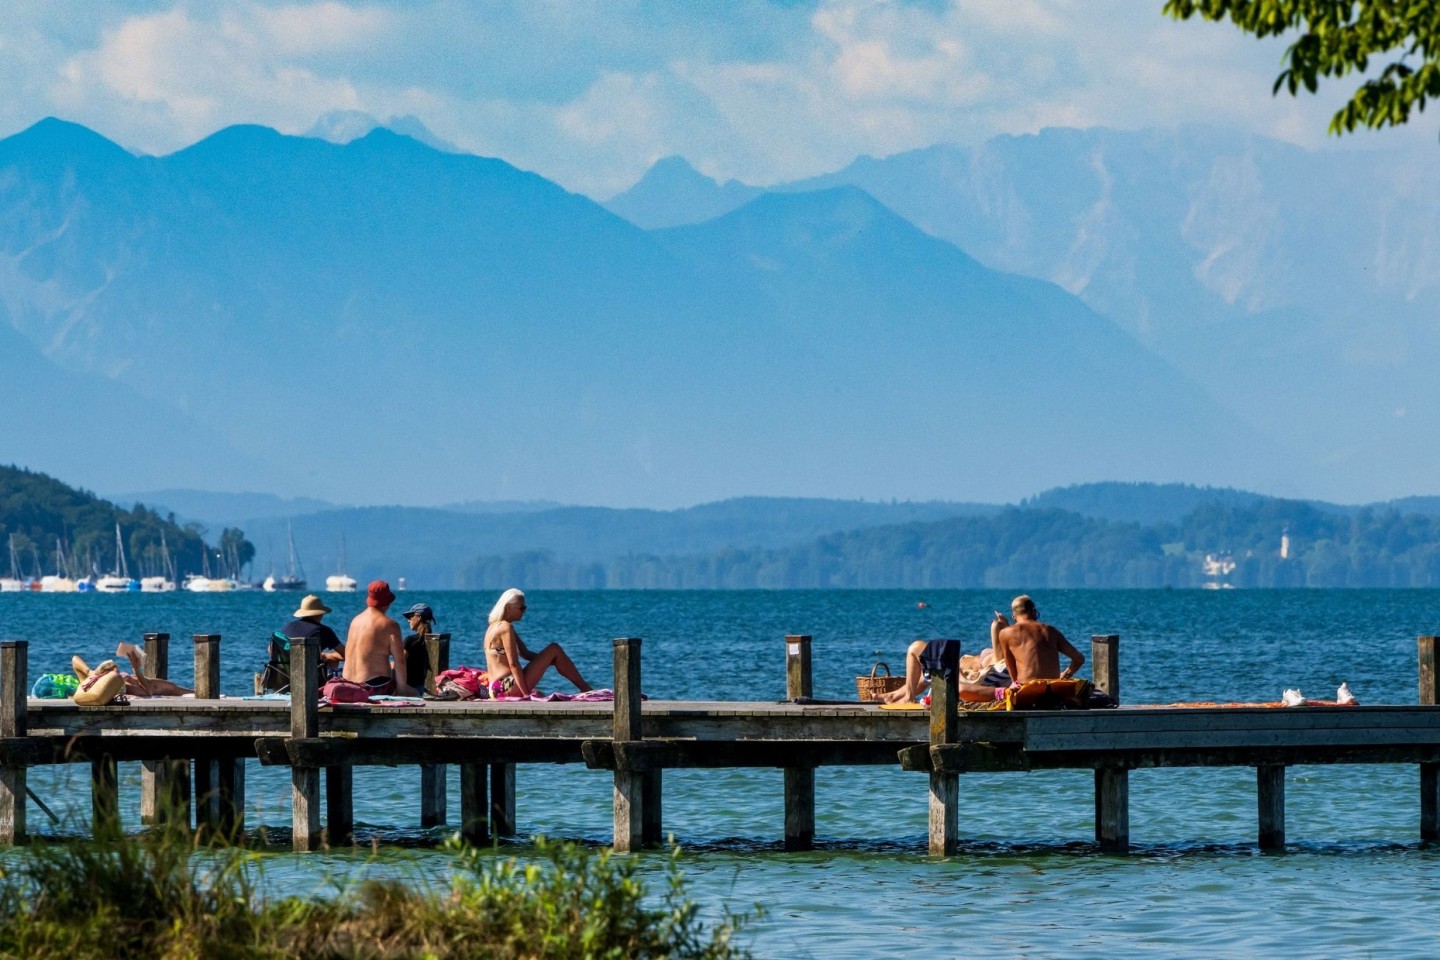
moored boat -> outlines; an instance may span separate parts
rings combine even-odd
[[[115,526],[117,567],[113,572],[96,580],[94,586],[95,592],[108,593],[140,592],[140,583],[130,577],[120,527],[117,521]]]

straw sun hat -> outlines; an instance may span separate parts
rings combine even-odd
[[[292,615],[297,619],[303,619],[308,617],[321,616],[331,613],[332,609],[324,604],[322,600],[316,595],[307,595],[302,601],[300,607]]]
[[[113,660],[106,660],[95,667],[79,685],[72,698],[77,705],[102,705],[110,703],[123,693],[125,687],[124,678],[119,672]]]

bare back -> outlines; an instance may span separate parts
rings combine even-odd
[[[401,632],[397,622],[378,609],[368,608],[351,620],[345,647],[346,655],[343,675],[345,679],[363,683],[372,679],[394,677],[397,687],[404,688],[409,684],[405,673],[405,660]]]
[[[493,682],[507,675],[519,672],[521,668],[521,656],[526,652],[512,623],[505,620],[500,620],[488,626],[484,642],[488,678]]]
[[[1075,661],[1083,662],[1083,656],[1073,647],[1059,630],[1039,621],[1022,619],[1000,631],[999,637],[1012,680],[1021,683],[1036,679],[1055,679],[1061,676],[1059,657],[1062,652]]]

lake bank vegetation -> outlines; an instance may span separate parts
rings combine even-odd
[[[575,844],[539,840],[529,861],[454,844],[450,883],[439,883],[401,867],[401,878],[336,884],[328,896],[267,898],[260,891],[263,863],[257,854],[237,847],[195,848],[184,831],[157,831],[136,837],[114,837],[98,841],[40,843],[9,853],[0,865],[0,956],[42,960],[110,960],[116,958],[267,960],[292,957],[378,960],[472,958],[666,957],[711,960],[749,956],[734,938],[745,918],[726,914],[714,925],[702,922],[699,906],[687,898],[676,850],[667,862],[662,893],[652,897],[639,873],[639,860]]]

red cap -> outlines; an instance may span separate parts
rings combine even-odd
[[[386,581],[382,580],[375,580],[370,583],[367,590],[367,606],[376,608],[387,607],[395,600],[395,595]]]

